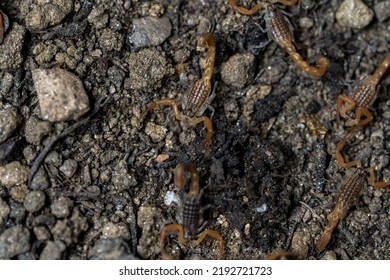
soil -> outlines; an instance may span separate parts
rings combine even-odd
[[[301,71],[277,44],[269,40],[261,12],[251,16],[241,15],[232,9],[225,0],[162,0],[156,1],[126,0],[52,1],[61,15],[37,22],[30,10],[41,15],[34,1],[25,0],[1,1],[1,8],[11,21],[2,45],[9,44],[14,47],[2,48],[0,56],[0,110],[12,119],[0,147],[2,173],[13,176],[0,184],[0,259],[160,259],[159,237],[162,227],[168,223],[175,223],[181,195],[173,181],[173,170],[178,163],[191,162],[197,166],[203,191],[202,205],[207,206],[203,214],[206,228],[217,230],[224,238],[226,259],[258,259],[274,252],[290,251],[305,259],[390,259],[390,189],[375,190],[367,181],[355,205],[343,216],[325,252],[317,252],[315,245],[327,223],[327,217],[334,205],[341,183],[354,170],[340,168],[335,158],[335,147],[347,130],[336,118],[336,100],[339,95],[346,94],[364,77],[371,74],[389,51],[390,35],[389,28],[390,18],[375,14],[369,24],[358,29],[340,25],[334,16],[342,1],[300,1],[299,5],[284,8],[293,27],[297,50],[313,65],[321,54],[330,60],[328,71],[322,78],[314,78]],[[180,101],[193,81],[199,78],[206,57],[195,49],[198,37],[211,30],[217,41],[217,54],[213,80],[215,98],[211,104],[215,111],[206,110],[205,115],[211,117],[215,131],[210,148],[201,148],[207,130],[200,125],[185,127],[173,119],[170,107],[159,107],[142,119],[141,114],[153,101],[168,97]],[[90,113],[75,120],[51,123],[42,118],[32,75],[32,70],[59,67],[74,74],[82,81],[90,102]],[[389,154],[390,150],[390,74],[380,80],[377,99],[370,109],[375,119],[354,136],[342,152],[347,159],[361,159],[364,167],[375,166],[379,178],[390,180]],[[179,245],[176,234],[171,234],[166,250],[179,259],[218,259],[217,241],[207,237],[199,246]],[[311,115],[327,130],[325,137],[311,133],[308,126]],[[143,28],[159,37],[149,40],[137,33]],[[378,13],[374,8],[381,0],[364,0],[369,9]],[[250,8],[257,1],[236,1]]]

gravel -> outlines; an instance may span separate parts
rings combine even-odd
[[[39,100],[42,118],[51,122],[65,121],[70,120],[75,120],[89,111],[89,100],[82,83],[80,79],[68,71],[58,68],[51,69],[37,69],[32,71],[32,75]]]
[[[128,37],[129,43],[133,45],[136,48],[149,47],[153,46],[157,46],[163,43],[171,34],[172,26],[168,17],[157,18],[153,16],[149,16],[147,17],[133,20],[133,33]]]
[[[0,110],[0,144],[2,143],[10,137],[15,130],[19,124],[21,120],[19,115],[15,108],[10,107],[2,110]]]
[[[246,85],[248,85],[253,79],[255,72],[255,56],[249,53],[245,54],[236,54],[229,58],[229,60],[221,66],[221,76],[223,81],[228,85],[241,89]]]
[[[339,24],[343,26],[354,28],[361,29],[365,27],[373,20],[374,12],[365,5],[363,1],[359,0],[344,0],[339,7],[336,13],[336,18]]]
[[[0,166],[0,185],[2,185],[6,187],[10,187],[17,186],[23,184],[27,181],[28,169],[27,167],[23,165],[18,161],[14,161],[12,162],[2,166]]]
[[[0,236],[0,259],[8,259],[23,253],[27,252],[30,248],[30,233],[28,229],[22,226],[18,225],[4,230]]]
[[[0,70],[16,69],[21,67],[23,60],[22,50],[25,39],[26,33],[26,28],[14,22],[11,27],[9,32],[4,40],[3,44],[0,45]]]

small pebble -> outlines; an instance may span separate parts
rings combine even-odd
[[[171,206],[177,206],[181,205],[181,200],[179,196],[176,192],[171,191],[167,191],[165,196],[164,199],[164,203],[165,205],[170,207]]]
[[[377,19],[381,22],[383,22],[390,17],[390,0],[385,0],[387,1],[382,1],[376,4],[375,3],[374,9]]]
[[[21,120],[19,115],[16,109],[10,107],[2,110],[0,110],[0,143],[2,143],[10,137],[17,127]]]
[[[133,33],[128,37],[129,42],[137,48],[148,47],[153,46],[157,46],[164,42],[171,34],[172,26],[168,17],[164,17],[158,18],[151,16],[137,19],[133,19]]]
[[[107,73],[108,75],[109,80],[116,86],[114,87],[120,88],[122,84],[125,77],[125,75],[124,71],[120,69],[116,66],[113,66],[109,68]]]
[[[66,246],[63,242],[59,241],[48,241],[46,245],[43,249],[40,255],[39,259],[42,260],[58,260],[62,259],[62,255],[65,250],[66,250]]]
[[[129,247],[126,241],[121,238],[116,238],[114,239],[103,239],[97,240],[93,246],[90,251],[90,258],[94,260],[118,260],[133,259],[137,259],[132,255],[131,255]]]
[[[43,138],[49,134],[51,130],[51,126],[49,122],[45,121],[41,121],[34,117],[30,117],[26,123],[25,130],[25,137],[27,142],[36,145],[40,145]]]
[[[6,229],[1,235],[0,238],[0,259],[9,259],[20,254],[27,252],[30,248],[30,233],[28,229],[19,225]]]
[[[113,172],[112,177],[112,184],[120,191],[127,189],[136,185],[137,185],[137,181],[135,178],[135,176],[129,173],[126,161],[122,160],[120,160],[116,166]]]
[[[12,69],[16,69],[20,68],[23,62],[23,54],[22,50],[26,34],[26,30],[22,25],[18,25],[15,21],[12,25],[12,27],[5,38],[4,42],[0,46],[0,69],[3,70]]]
[[[51,122],[75,120],[89,111],[89,100],[82,83],[78,77],[65,70],[56,67],[51,69],[36,69],[32,71],[32,76],[39,100],[42,118]]]
[[[106,52],[113,51],[113,50],[118,51],[120,51],[123,45],[124,39],[121,34],[121,33],[118,32],[108,28],[109,29],[104,29],[98,39],[100,47]]]
[[[7,164],[3,166],[0,166],[0,184],[6,187],[11,187],[23,184],[27,181],[28,169],[28,168],[17,161],[13,161],[13,162]]]
[[[145,92],[152,92],[160,88],[167,76],[174,74],[174,69],[171,64],[170,60],[166,58],[164,54],[153,48],[148,48],[142,50],[138,52],[132,52],[127,60],[129,67],[129,78],[125,80],[125,88],[138,91]]]
[[[13,199],[18,202],[23,203],[24,200],[28,191],[26,187],[26,185],[18,185],[20,186],[15,186],[10,189],[9,193],[12,198]]]
[[[105,11],[104,7],[102,6],[96,6],[98,7],[94,7],[87,17],[89,23],[90,22],[96,29],[100,29],[103,28],[107,25],[109,18],[108,14]]]
[[[55,217],[60,218],[65,218],[69,216],[72,208],[72,202],[69,198],[61,196],[52,203],[50,207],[51,211],[51,212]]]
[[[6,221],[10,212],[10,208],[6,201],[4,201],[0,196],[0,229],[2,226]]]
[[[37,212],[44,206],[45,202],[45,194],[41,191],[30,191],[26,196],[23,204],[25,208],[28,212],[33,213]]]
[[[331,251],[326,251],[324,255],[321,258],[321,260],[337,260],[337,256],[336,256],[335,252]]]
[[[29,187],[33,190],[39,190],[43,191],[49,188],[50,186],[50,184],[48,176],[44,167],[40,167],[34,176]]]
[[[165,138],[167,134],[168,131],[166,127],[152,123],[153,122],[148,122],[146,125],[145,132],[152,140],[153,142],[158,143],[162,142]]]
[[[341,4],[336,12],[336,18],[339,24],[343,26],[359,29],[366,27],[370,23],[374,16],[374,12],[370,9],[360,0],[344,0]]]
[[[50,237],[50,233],[46,227],[44,226],[35,226],[33,229],[34,234],[37,240],[42,241],[48,240]]]
[[[62,162],[62,157],[58,152],[54,151],[50,151],[46,156],[44,161],[45,163],[55,165],[53,166],[57,167],[61,166]]]
[[[303,232],[295,232],[293,235],[291,243],[291,249],[294,253],[295,252],[306,255],[309,251],[310,238],[310,234]]]
[[[232,121],[237,120],[238,116],[240,112],[240,109],[236,100],[237,99],[229,98],[224,103],[224,109],[225,115],[229,121]]]
[[[114,223],[110,222],[106,224],[105,224],[102,230],[102,234],[104,238],[108,238],[112,239],[120,237],[124,239],[125,240],[129,240],[130,238],[130,233],[127,226],[123,223]]]
[[[37,30],[43,30],[50,26],[58,25],[69,13],[73,11],[73,4],[74,0],[53,0],[49,1],[35,0],[22,0],[20,7],[21,12],[26,15],[25,20],[27,27]]]
[[[312,27],[314,25],[314,21],[311,18],[307,17],[303,17],[299,19],[299,26],[304,29],[308,29]]]
[[[156,235],[154,230],[157,226],[157,222],[162,214],[160,209],[155,207],[141,206],[138,211],[137,216],[137,225],[142,229],[142,234],[139,240],[137,248],[137,252],[141,257],[146,259],[153,255],[157,253],[155,243],[158,239]]]
[[[221,77],[225,84],[241,89],[246,85],[248,85],[253,79],[255,72],[255,56],[249,53],[245,54],[236,54],[230,57],[228,61],[222,64],[221,69]]]
[[[63,164],[59,167],[59,170],[68,178],[72,178],[76,172],[78,164],[77,161],[76,161],[72,159],[66,159]]]

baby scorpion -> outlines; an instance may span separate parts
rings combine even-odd
[[[199,177],[197,170],[194,164],[190,163],[183,163],[177,165],[174,172],[174,181],[176,186],[182,190],[185,186],[185,173],[188,172],[191,174],[190,179],[191,181],[189,191],[184,195],[182,208],[183,224],[168,224],[163,227],[160,236],[160,248],[163,259],[172,259],[174,258],[165,252],[165,240],[167,237],[168,232],[178,232],[178,239],[180,246],[191,240],[194,246],[198,245],[204,240],[207,235],[219,241],[219,258],[223,258],[224,243],[221,235],[216,231],[209,229],[207,229],[200,233],[198,238],[195,240],[200,222],[200,214],[202,209],[200,207],[200,201],[202,193],[200,190]]]
[[[172,107],[176,119],[180,121],[186,121],[189,126],[192,126],[202,122],[207,129],[207,132],[205,142],[206,146],[209,146],[214,132],[211,120],[207,117],[202,115],[214,98],[214,94],[210,94],[211,90],[211,80],[213,72],[216,50],[216,46],[214,37],[212,33],[209,32],[200,37],[197,44],[197,50],[200,51],[207,49],[207,54],[206,65],[201,79],[196,81],[185,96],[182,103],[183,112],[180,111],[178,107],[177,102],[171,99],[164,99],[153,102],[144,112],[141,117],[142,118],[159,105],[167,105]]]
[[[372,75],[367,78],[359,85],[358,89],[354,92],[353,97],[341,95],[338,99],[337,104],[337,118],[339,119],[341,115],[344,118],[349,118],[346,124],[348,126],[352,126],[345,136],[336,147],[336,158],[340,166],[345,167],[351,167],[355,166],[359,167],[362,165],[360,161],[356,160],[345,162],[345,160],[341,153],[347,141],[353,134],[357,130],[361,127],[366,125],[374,119],[371,113],[367,108],[369,106],[375,101],[376,95],[376,87],[382,77],[390,66],[390,52],[381,63]],[[375,188],[384,188],[390,185],[390,181],[375,182],[374,168],[372,167],[368,169],[370,174],[370,184]],[[349,105],[343,107],[344,102]]]
[[[316,245],[317,251],[323,251],[326,247],[330,240],[331,236],[339,221],[354,204],[359,195],[364,183],[365,177],[365,172],[363,168],[359,167],[355,169],[353,174],[351,175],[342,183],[339,195],[337,199],[335,207],[329,215],[329,221]]]
[[[337,101],[337,117],[339,121],[340,116],[344,118],[349,119],[346,123],[347,126],[357,126],[361,127],[366,125],[372,121],[373,117],[371,112],[366,108],[372,105],[375,100],[376,96],[376,88],[380,80],[390,66],[390,54],[389,52],[385,58],[377,68],[373,74],[362,81],[352,96],[340,95]],[[342,106],[346,103],[346,106]]]
[[[265,6],[265,14],[266,30],[268,31],[269,37],[273,39],[286,53],[290,55],[299,68],[312,76],[319,77],[323,76],[326,72],[329,62],[327,58],[321,56],[318,61],[318,67],[312,66],[304,60],[300,54],[298,53],[294,44],[294,39],[291,26],[290,24],[280,10],[273,3],[281,3],[287,6],[294,6],[299,0],[277,0],[269,1],[272,3],[263,2],[258,3],[256,6],[249,10],[245,8],[237,6],[234,0],[228,0],[230,6],[240,13],[247,15],[252,15]]]

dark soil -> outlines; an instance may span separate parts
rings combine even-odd
[[[269,42],[261,13],[251,16],[241,15],[232,9],[225,0],[167,0],[145,1],[75,0],[72,11],[59,23],[37,30],[31,27],[22,11],[24,0],[1,1],[1,10],[9,16],[10,26],[4,39],[19,25],[22,40],[21,59],[1,64],[0,110],[11,107],[18,113],[17,128],[0,146],[1,166],[17,161],[29,172],[40,167],[30,185],[25,176],[13,186],[0,185],[0,259],[160,259],[159,234],[164,224],[176,221],[176,208],[167,202],[168,196],[181,194],[173,182],[173,170],[178,163],[191,162],[197,166],[203,191],[202,205],[210,205],[204,212],[206,227],[220,232],[225,242],[225,256],[229,259],[258,259],[277,251],[299,251],[304,259],[390,259],[390,189],[376,190],[367,183],[354,207],[348,211],[336,229],[326,251],[319,253],[315,248],[337,196],[340,184],[351,171],[339,168],[333,151],[347,129],[336,120],[336,101],[339,94],[346,94],[364,76],[372,73],[388,52],[390,43],[389,18],[381,22],[375,16],[369,25],[359,30],[341,26],[334,17],[341,1],[301,1],[300,5],[285,9],[293,26],[298,51],[313,64],[321,54],[330,59],[328,71],[322,78],[313,78],[300,70],[276,43]],[[211,105],[215,110],[212,120],[215,131],[210,149],[201,148],[206,132],[201,125],[185,128],[175,121],[168,108],[157,108],[142,121],[141,114],[151,102],[164,98],[170,98],[180,101],[193,80],[198,79],[205,57],[195,49],[199,36],[211,30],[217,41],[217,55],[213,80],[216,96]],[[42,120],[31,71],[38,68],[52,68],[56,65],[71,72],[82,80],[94,113],[74,121],[45,124]],[[376,101],[370,109],[375,119],[349,141],[342,153],[349,159],[360,158],[365,167],[376,166],[379,178],[390,180],[389,154],[390,150],[390,75],[386,74],[380,82]],[[167,17],[172,26],[169,37],[161,42],[132,42],[133,20],[149,16]],[[198,246],[179,246],[176,235],[171,235],[166,249],[180,259],[218,259],[216,242],[209,237]],[[254,55],[254,67],[248,67],[248,73],[231,77],[241,88],[226,84],[221,75],[221,68],[229,66],[229,57],[245,53]],[[328,130],[324,139],[311,133],[304,120],[311,114]],[[39,166],[36,160],[48,144],[48,154]],[[365,4],[373,10],[377,0],[364,0]],[[257,1],[238,1],[250,7]],[[211,116],[210,109],[204,115]]]

